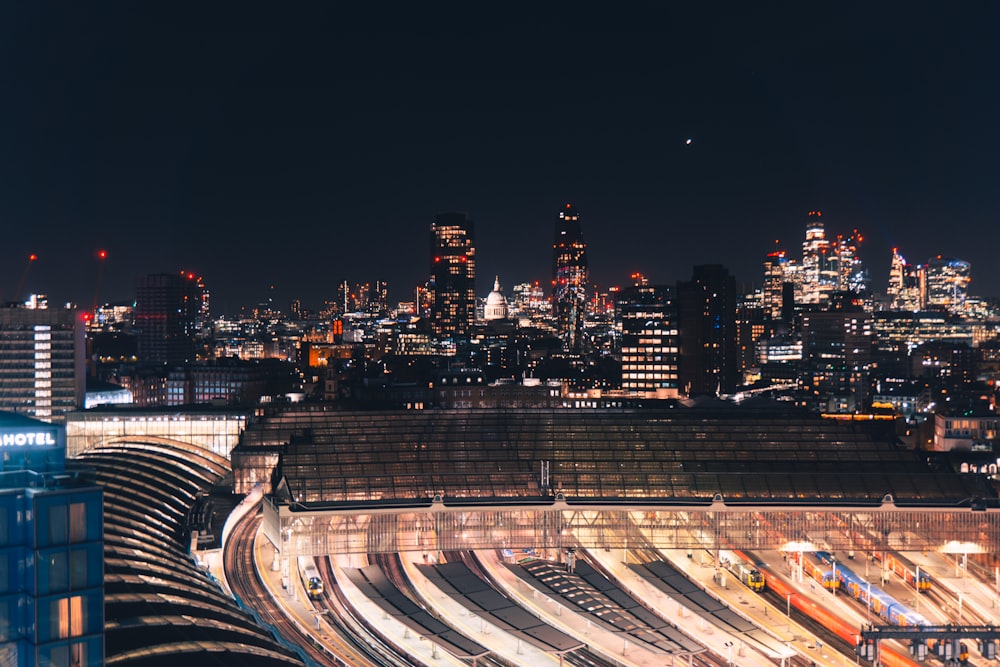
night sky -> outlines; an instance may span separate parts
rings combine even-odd
[[[314,308],[334,296],[337,281],[389,281],[391,303],[412,298],[412,287],[428,278],[428,227],[436,212],[463,210],[476,222],[477,292],[485,298],[497,273],[507,289],[518,282],[550,279],[552,231],[559,208],[571,201],[580,213],[594,280],[602,287],[625,284],[633,271],[665,284],[689,278],[694,264],[722,263],[740,280],[761,284],[761,261],[776,243],[799,259],[807,211],[821,209],[829,236],[860,230],[874,290],[884,292],[892,246],[915,264],[941,253],[972,262],[972,294],[1000,296],[1000,178],[1000,45],[996,2],[796,3],[764,9],[755,3],[697,3],[701,9],[674,11],[671,3],[612,5],[595,14],[490,4],[449,14],[446,21],[425,13],[402,14],[391,4],[373,5],[370,15],[348,14],[337,3],[191,3],[19,3],[0,7],[0,226],[0,299],[45,292],[53,303],[131,302],[138,275],[191,269],[205,277],[216,314],[272,298],[283,309],[293,297]]]

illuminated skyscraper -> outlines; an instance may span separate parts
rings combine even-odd
[[[835,272],[831,271],[829,264],[830,243],[825,236],[824,224],[821,219],[822,213],[818,211],[809,211],[807,219],[805,238],[802,248],[802,270],[800,280],[800,289],[799,302],[806,304],[814,304],[823,302],[827,293],[835,288],[836,280]]]
[[[139,360],[167,364],[177,364],[195,361],[197,354],[196,335],[203,329],[208,316],[208,293],[201,278],[191,273],[182,272],[175,274],[153,274],[140,278],[137,284],[135,314],[137,334],[137,347]]]
[[[773,320],[780,320],[782,316],[783,289],[788,278],[786,274],[786,266],[791,261],[786,256],[785,251],[776,250],[767,255],[764,262],[764,283],[762,297],[762,305],[765,315]]]
[[[635,284],[618,292],[616,308],[621,323],[622,389],[640,392],[655,392],[658,396],[669,398],[678,396],[678,337],[677,316],[673,290],[669,286],[651,285],[641,276],[635,275]]]
[[[969,262],[959,259],[937,256],[929,260],[926,269],[926,302],[929,307],[944,310],[951,313],[960,313],[964,308],[965,302],[968,296],[968,287],[971,280],[971,267]]]
[[[15,303],[12,307],[0,308],[0,409],[47,421],[62,422],[66,413],[83,407],[85,389],[85,347],[83,319],[76,309],[29,308]]]
[[[839,235],[833,240],[827,239],[821,211],[809,211],[807,218],[801,264],[787,258],[784,252],[777,249],[766,257],[764,264],[765,276],[763,296],[763,306],[772,319],[778,319],[782,300],[783,283],[790,283],[794,285],[796,303],[806,305],[817,305],[828,307],[834,292],[849,291],[859,294],[867,292],[869,288],[869,276],[858,255],[858,249],[863,238],[856,229],[847,237]]]
[[[924,292],[923,287],[926,275],[924,267],[908,265],[905,259],[899,252],[897,248],[893,248],[887,290],[891,310],[916,312],[924,309]]]
[[[430,289],[432,297],[430,324],[435,333],[454,336],[466,336],[470,331],[475,321],[476,296],[475,291],[475,264],[474,223],[464,213],[451,212],[438,214],[430,226]]]
[[[556,223],[553,244],[553,289],[552,296],[553,314],[557,321],[557,330],[563,341],[565,352],[578,353],[582,351],[582,335],[589,276],[587,254],[578,213],[571,204],[567,204],[560,212]]]

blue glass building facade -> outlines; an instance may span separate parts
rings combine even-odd
[[[65,427],[10,413],[0,413],[0,665],[15,667],[90,667],[104,664],[103,513],[103,489],[65,470],[66,442]]]

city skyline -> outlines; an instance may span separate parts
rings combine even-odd
[[[549,280],[553,218],[568,201],[579,210],[594,284],[627,285],[632,272],[666,284],[689,279],[695,265],[722,264],[742,283],[763,283],[762,260],[776,245],[799,257],[806,212],[821,209],[830,235],[860,232],[866,239],[859,252],[877,293],[885,290],[893,247],[915,265],[941,254],[971,262],[973,295],[1000,296],[1000,272],[992,258],[1000,238],[991,174],[1000,134],[992,120],[1000,109],[991,8],[935,7],[919,12],[889,5],[773,11],[638,10],[597,32],[580,16],[540,15],[534,28],[507,28],[501,21],[448,26],[353,23],[347,31],[336,11],[300,8],[284,16],[251,3],[239,16],[203,9],[197,21],[153,8],[21,8],[4,24],[3,73],[11,95],[0,113],[0,216],[7,234],[0,256],[0,299],[10,300],[45,292],[53,303],[128,302],[141,275],[188,270],[205,277],[215,313],[232,313],[270,298],[283,310],[292,298],[314,307],[335,298],[337,282],[388,281],[390,301],[413,300],[412,288],[427,280],[426,235],[435,214],[463,210],[476,222],[476,296],[485,297],[498,274],[503,285]]]

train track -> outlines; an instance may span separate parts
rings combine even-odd
[[[410,667],[415,663],[405,653],[386,640],[380,632],[357,613],[338,584],[332,566],[327,558],[321,558],[318,563],[318,568],[324,581],[323,607],[331,617],[330,630],[336,633],[344,645],[345,654],[349,651],[353,658],[352,664],[380,667]]]
[[[503,589],[494,579],[473,551],[455,551],[444,553],[445,560],[449,562],[463,562],[469,570],[500,594],[507,598],[507,595]],[[588,648],[582,648],[562,654],[562,663],[574,667],[617,667],[620,663],[606,659],[594,651]]]
[[[317,644],[314,637],[288,616],[284,608],[275,601],[260,578],[254,556],[254,543],[262,518],[258,512],[248,512],[233,529],[224,553],[224,567],[226,576],[233,593],[242,604],[256,614],[260,622],[274,631],[287,645],[298,653],[307,667],[346,667],[351,664],[339,659]]]

